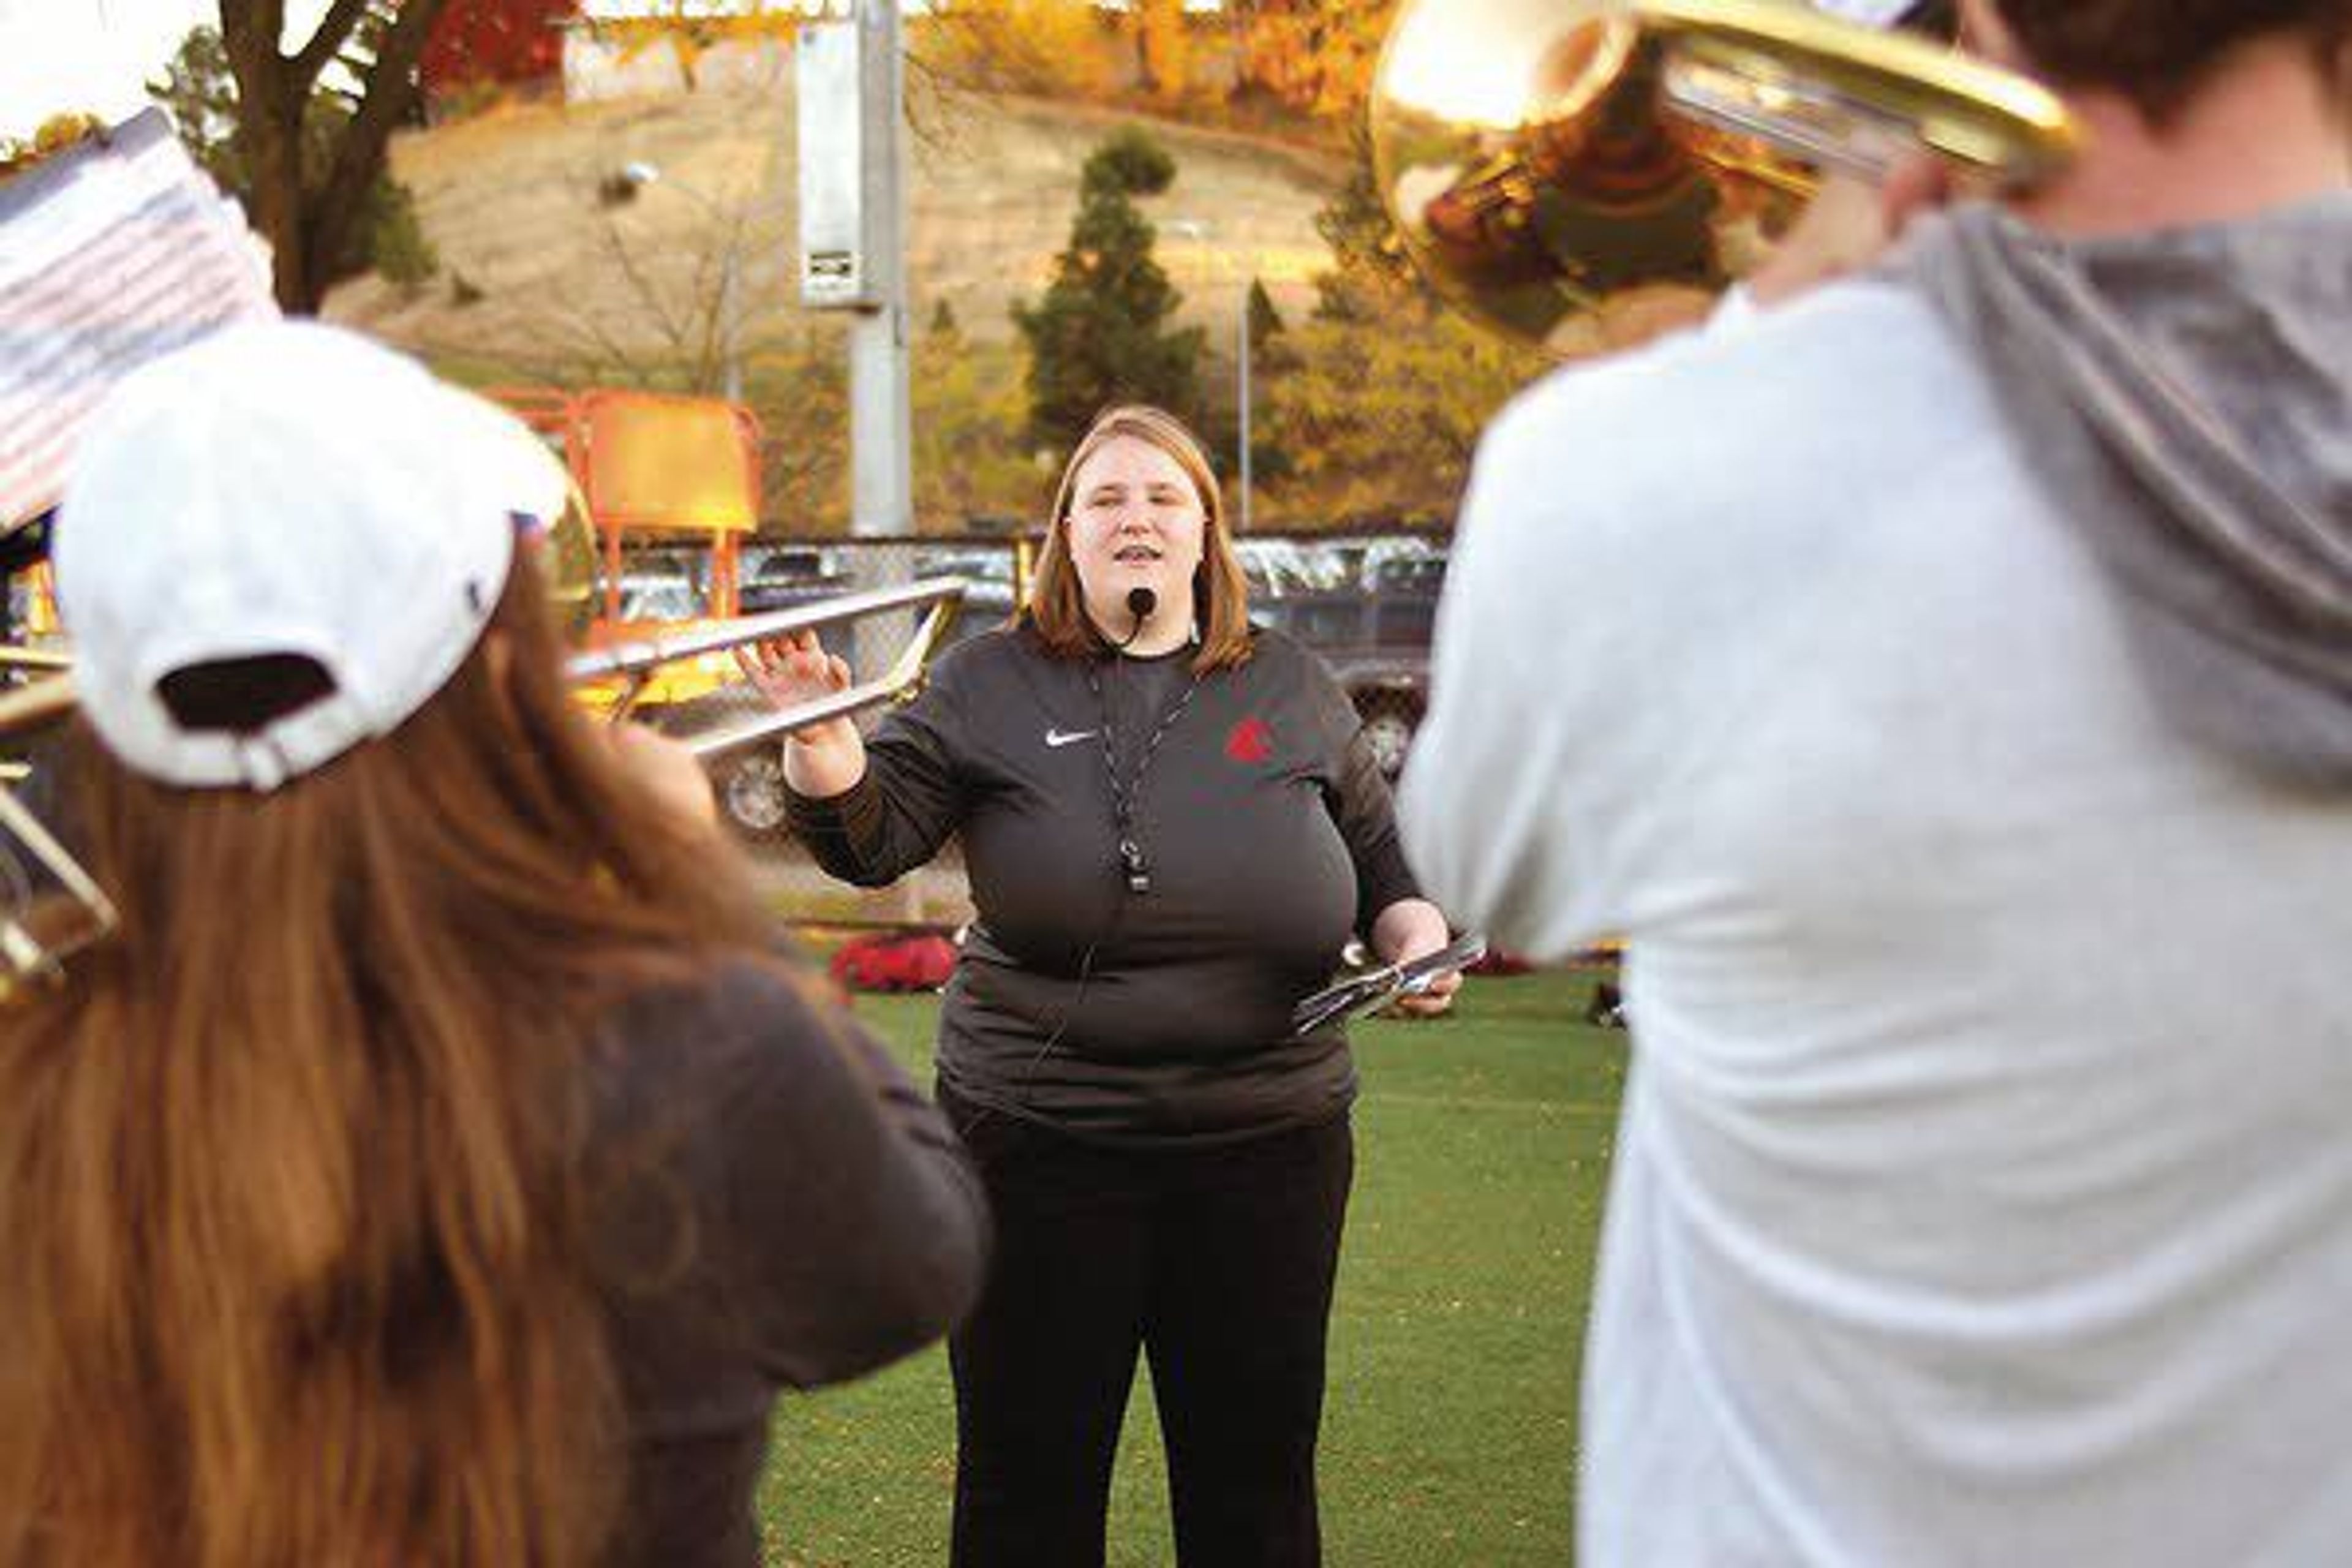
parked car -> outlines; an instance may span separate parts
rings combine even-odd
[[[854,576],[835,551],[817,546],[789,545],[762,548],[752,560],[749,550],[738,593],[739,605],[744,614],[766,613],[845,592],[854,587]]]
[[[745,548],[738,604],[745,615],[768,613],[829,599],[881,582],[958,576],[971,585],[949,636],[950,642],[1003,622],[1013,607],[1013,554],[1011,549],[892,542],[871,546],[795,543]],[[755,840],[771,837],[783,826],[785,797],[778,747],[761,744],[730,752],[711,769],[724,815],[741,834]],[[923,611],[910,611],[894,626],[894,616],[875,616],[820,634],[834,650],[842,653],[867,675],[880,667],[915,628]],[[707,724],[725,715],[708,706],[680,713],[688,723]]]
[[[1004,624],[1014,609],[1014,557],[1012,548],[946,546],[925,548],[918,552],[914,574],[919,581],[950,576],[961,578],[968,585],[955,622],[947,636],[949,645]]]
[[[1364,736],[1385,774],[1398,773],[1425,710],[1428,653],[1445,565],[1445,542],[1423,534],[1392,536],[1350,536],[1330,540],[1252,539],[1236,541],[1236,552],[1250,586],[1253,619],[1286,633],[1323,657],[1362,720]]]
[[[691,581],[682,575],[629,573],[622,576],[618,622],[623,624],[689,622],[703,617],[708,610]]]

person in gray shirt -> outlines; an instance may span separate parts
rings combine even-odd
[[[1327,1321],[1352,1161],[1353,1066],[1339,1027],[1292,1036],[1292,1005],[1328,980],[1351,931],[1391,961],[1433,952],[1448,940],[1444,916],[1420,896],[1398,847],[1387,790],[1348,701],[1318,659],[1283,636],[1252,627],[1214,479],[1195,438],[1164,412],[1130,406],[1102,415],[1069,459],[1031,600],[1014,622],[942,658],[923,694],[862,742],[847,721],[800,731],[785,749],[794,827],[829,872],[866,886],[890,882],[961,834],[978,914],[949,987],[939,1032],[940,1099],[980,1164],[997,1217],[999,1249],[978,1310],[950,1342],[960,1421],[953,1561],[961,1568],[1100,1564],[1111,1463],[1139,1349],[1148,1351],[1166,1445],[1180,1561],[1222,1568],[1314,1563],[1320,1554],[1314,1481]],[[805,637],[760,670],[772,699],[790,701],[845,685],[848,670]]]

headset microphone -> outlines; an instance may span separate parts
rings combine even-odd
[[[1122,649],[1132,644],[1139,636],[1157,605],[1157,594],[1151,587],[1139,585],[1130,589],[1127,597],[1127,606],[1135,619],[1129,633],[1117,645]]]

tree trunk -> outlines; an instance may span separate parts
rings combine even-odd
[[[279,306],[289,314],[314,314],[341,274],[372,188],[383,173],[390,134],[408,114],[416,96],[416,66],[444,0],[386,0],[392,12],[363,83],[360,104],[337,138],[323,172],[304,168],[305,119],[320,73],[337,55],[368,9],[368,0],[333,0],[310,40],[291,57],[282,49],[283,0],[218,0],[222,35],[238,91],[236,142],[252,176],[250,220],[272,248],[274,288]]]

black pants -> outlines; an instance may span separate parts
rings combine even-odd
[[[1179,1560],[1186,1568],[1297,1568],[1320,1562],[1314,1459],[1323,1397],[1327,1324],[1354,1154],[1348,1118],[1224,1146],[1179,1151],[1114,1150],[1077,1142],[1019,1119],[977,1110],[942,1089],[940,1103],[966,1136],[994,1205],[997,1250],[980,1306],[950,1342],[959,1433],[952,1568],[1099,1568],[1113,1464],[1139,1346],[1147,1352],[1162,1428]]]

